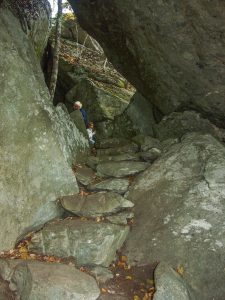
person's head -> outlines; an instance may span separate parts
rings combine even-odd
[[[93,129],[94,127],[94,126],[93,122],[89,122],[88,124],[88,128],[89,128]]]
[[[74,109],[77,110],[81,109],[82,107],[82,103],[80,101],[76,101],[73,106]]]

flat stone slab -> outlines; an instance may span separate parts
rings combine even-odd
[[[99,183],[91,184],[87,186],[87,190],[92,191],[98,191],[103,190],[121,194],[123,194],[128,190],[129,184],[129,180],[124,178],[118,179],[112,178],[114,179],[107,179],[100,182]]]
[[[113,148],[101,149],[97,149],[97,156],[117,155],[119,154],[126,153],[136,153],[139,149],[138,145],[134,143],[130,143],[130,144],[122,146],[120,146]]]
[[[29,250],[36,253],[41,253],[47,255],[53,255],[61,257],[67,257],[71,256],[74,257],[79,265],[97,265],[105,267],[108,267],[115,258],[117,250],[121,248],[129,232],[129,226],[122,226],[109,223],[98,223],[94,221],[86,220],[75,220],[65,220],[46,225],[42,230],[34,234],[29,245]]]
[[[37,261],[7,260],[0,259],[0,273],[6,280],[10,282],[10,287],[16,292],[18,299],[29,299],[42,300],[46,299],[51,300],[69,300],[73,299],[80,300],[95,300],[99,297],[100,292],[95,280],[90,276],[85,273],[80,271],[73,266],[56,263],[49,263]]]
[[[118,178],[137,174],[143,171],[148,167],[149,167],[149,164],[144,162],[129,162],[123,161],[121,162],[116,162],[100,163],[97,167],[97,175],[103,177],[114,177]]]
[[[140,157],[139,153],[121,153],[123,154],[109,155],[93,156],[91,156],[88,158],[86,163],[87,165],[88,166],[94,170],[96,170],[96,168],[98,164],[103,162],[118,161],[140,161]]]
[[[109,192],[101,192],[85,196],[80,195],[68,196],[62,197],[60,200],[62,205],[64,209],[71,212],[76,215],[84,217],[95,217],[109,215],[120,211],[126,208],[131,208],[134,204],[130,201],[124,198],[120,195],[115,193]]]
[[[130,141],[126,139],[122,138],[110,138],[106,139],[103,139],[97,142],[96,144],[96,148],[99,149],[114,148],[124,146],[130,144]]]
[[[75,175],[78,182],[86,186],[87,185],[91,183],[94,179],[95,173],[91,168],[84,166],[80,166],[82,167],[77,167],[76,172],[75,170]]]

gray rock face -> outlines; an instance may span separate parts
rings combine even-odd
[[[127,179],[123,179],[110,179],[104,180],[98,183],[88,185],[87,188],[90,191],[99,191],[104,190],[116,193],[123,194],[128,190],[129,184],[129,180]]]
[[[38,253],[42,253],[50,255],[54,255],[63,257],[67,257],[71,256],[75,257],[79,265],[98,265],[108,267],[115,257],[117,250],[121,248],[129,232],[129,226],[122,226],[106,223],[97,223],[93,221],[65,220],[64,221],[58,222],[45,226],[41,231],[36,233],[32,238],[30,246],[30,250]]]
[[[168,139],[167,139],[163,141],[162,140],[161,146],[162,144],[162,150],[163,152],[167,152],[170,148],[171,146],[178,143],[179,141],[179,139],[177,138],[170,138]]]
[[[101,139],[108,138],[112,137],[113,133],[114,126],[113,121],[114,120],[104,120],[106,121],[96,122],[95,121],[96,135],[96,139]]]
[[[212,2],[198,0],[193,3],[176,0],[171,2],[148,0],[127,0],[123,1],[114,0],[108,5],[103,1],[91,2],[87,0],[81,1],[70,0],[82,27],[98,40],[109,58],[118,69],[146,98],[151,100],[164,114],[168,114],[176,110],[193,109],[201,112],[218,125],[224,126],[225,106],[224,102],[225,82],[225,70],[223,66],[224,56],[224,50],[225,14],[223,2],[219,1]]]
[[[116,215],[108,216],[105,218],[109,221],[114,224],[123,225],[127,225],[127,223],[128,219],[132,219],[134,217],[134,213],[132,212],[128,212],[124,211],[124,212],[117,213]]]
[[[66,97],[67,101],[73,103],[75,99],[82,99],[81,101],[86,109],[90,120],[94,122],[98,122],[107,120],[113,120],[115,116],[120,114],[124,111],[128,104],[132,95],[128,92],[124,91],[119,94],[114,94],[110,90],[104,89],[104,87],[97,85],[97,83],[87,79],[82,79],[67,93]]]
[[[3,277],[10,282],[10,286],[14,289],[18,299],[34,300],[41,300],[45,299],[52,300],[63,300],[61,299],[70,300],[95,300],[99,297],[100,292],[94,279],[90,276],[78,270],[71,266],[53,263],[46,263],[35,261],[24,261],[18,260],[14,261],[0,260],[0,271]],[[29,287],[24,284],[30,282]]]
[[[10,11],[1,7],[0,12],[0,68],[1,72],[0,89],[0,118],[1,122],[0,131],[0,203],[1,207],[0,214],[0,225],[2,229],[0,233],[0,250],[13,248],[16,239],[25,229],[40,225],[53,218],[60,215],[61,211],[54,201],[60,196],[77,193],[78,189],[75,177],[70,166],[75,160],[78,149],[83,150],[88,147],[87,141],[79,135],[78,131],[61,108],[55,109],[49,101],[49,96],[38,61],[30,41],[21,28],[20,22],[16,19]]]
[[[148,151],[140,153],[140,157],[145,161],[149,161],[152,162],[158,158],[159,156],[160,158],[161,152],[162,151],[156,148],[152,148]]]
[[[80,166],[82,167],[77,167],[75,174],[76,177],[78,182],[86,186],[87,185],[91,183],[94,179],[95,174],[93,170],[92,169],[85,166]]]
[[[156,136],[161,140],[180,138],[185,134],[189,132],[195,132],[208,133],[219,139],[220,139],[220,133],[219,129],[208,120],[203,118],[197,113],[193,111],[186,111],[182,113],[179,112],[175,112],[166,117],[164,117],[160,123],[154,126]]]
[[[39,1],[37,0],[30,0],[29,4],[25,2],[21,1],[17,1],[17,5],[14,4],[13,1],[3,0],[3,4],[10,8],[16,16],[20,18],[20,22],[22,27],[24,31],[27,35],[32,43],[37,56],[41,60],[44,51],[47,44],[48,39],[50,31],[51,20],[51,8],[50,3],[46,0]]]
[[[154,135],[153,131],[153,127],[155,123],[155,120],[153,114],[153,108],[150,101],[146,100],[142,95],[137,92],[132,98],[128,106],[123,113],[115,118],[114,125],[114,129],[113,136],[120,136],[129,138],[137,134],[149,135],[153,136]]]
[[[101,192],[85,196],[80,195],[68,196],[61,198],[61,203],[64,208],[69,211],[76,215],[86,217],[94,217],[103,216],[115,213],[124,209],[133,207],[133,203],[127,200],[120,195],[110,192]]]
[[[139,265],[154,261],[165,261],[175,268],[182,265],[184,269],[183,279],[194,289],[196,298],[200,300],[223,299],[225,292],[223,283],[224,277],[224,252],[225,242],[224,238],[225,230],[224,224],[225,202],[225,171],[225,149],[223,145],[210,135],[204,135],[193,133],[184,136],[181,143],[175,144],[143,173],[137,179],[130,188],[127,198],[135,203],[135,213],[136,225],[131,232],[126,243],[126,253],[130,261],[136,261]],[[145,241],[136,247],[140,240]],[[151,211],[151,217],[148,216]]]
[[[186,284],[178,273],[177,273],[170,267],[165,263],[161,262],[157,267],[154,274],[155,276],[156,292],[154,295],[153,300],[194,300],[195,298],[189,290]]]
[[[149,164],[144,162],[134,162],[130,161],[130,162],[123,161],[121,162],[112,162],[102,163],[98,164],[97,169],[97,175],[101,177],[114,177],[118,178],[137,174],[143,171],[148,167],[149,167]]]
[[[140,146],[141,151],[147,151],[153,148],[157,148],[159,149],[161,148],[161,144],[159,140],[150,136],[138,135],[132,138],[132,140]]]

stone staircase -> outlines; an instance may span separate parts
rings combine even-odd
[[[76,165],[74,170],[80,189],[80,194],[58,198],[58,204],[65,210],[65,218],[48,223],[40,230],[31,234],[28,249],[30,253],[67,258],[72,258],[75,265],[80,268],[84,267],[88,268],[89,272],[98,281],[103,282],[112,277],[112,273],[107,269],[115,259],[117,251],[121,249],[129,233],[130,228],[129,223],[134,217],[132,210],[134,204],[125,197],[136,175],[148,168],[151,164],[161,153],[159,142],[152,138],[137,137],[134,141],[116,138],[103,140],[96,144],[96,154],[88,158],[86,165]],[[14,280],[14,292],[22,299],[46,299],[42,296],[48,291],[47,299],[62,299],[51,291],[50,285],[54,290],[63,285],[66,291],[65,283],[60,276],[60,271],[56,271],[57,267],[47,264],[47,270],[43,263],[31,261],[25,262],[19,260],[12,262],[0,260],[0,272],[3,279],[12,282],[12,274],[16,273],[17,268],[22,268],[25,277],[31,274],[34,281],[36,277],[41,276],[42,272],[46,272],[50,274],[48,278],[51,282],[48,289],[42,288],[46,283],[37,281],[41,288],[33,289],[34,282],[28,286],[19,280]],[[84,288],[83,292],[78,291],[74,285],[69,286],[70,292],[66,293],[63,299],[98,299],[100,292],[95,292],[99,289],[91,280],[89,275],[81,273],[81,287],[87,276],[87,285],[91,287],[93,295],[89,289]],[[77,280],[79,270],[73,271],[74,266],[66,266],[60,265],[60,268]],[[58,278],[51,281],[52,272],[57,273]],[[37,295],[32,297],[20,295],[27,293]],[[65,281],[69,280],[65,274]]]

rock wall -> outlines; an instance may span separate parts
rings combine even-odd
[[[219,0],[211,1],[198,0],[193,2],[176,0],[172,1],[137,0],[112,0],[109,5],[105,0],[96,0],[92,1],[86,0],[69,0],[83,28],[99,41],[109,59],[117,68],[137,89],[143,96],[151,100],[164,115],[174,111],[191,109],[201,112],[218,126],[225,127],[224,117],[225,111],[224,97],[225,87],[225,56],[224,52],[225,42],[225,3]]]
[[[46,46],[50,31],[50,26],[51,8],[50,3],[46,0],[26,0],[28,1],[20,0],[15,1],[11,0],[6,0],[8,1],[4,1],[5,5],[13,12],[14,16],[18,17],[21,25],[25,33],[28,35],[34,46],[35,51],[40,60],[41,59]]]
[[[88,142],[79,132],[63,110],[55,109],[50,102],[49,95],[32,42],[23,30],[19,19],[6,7],[8,2],[4,1],[0,7],[0,121],[0,204],[1,208],[0,213],[0,250],[11,248],[18,236],[24,232],[27,227],[32,228],[38,226],[55,217],[60,215],[61,211],[55,201],[60,195],[68,195],[78,192],[78,187],[70,165],[75,162],[77,150],[85,153],[88,148]]]
[[[121,136],[129,138],[138,134],[154,136],[153,128],[155,124],[155,119],[153,113],[153,107],[140,93],[135,93],[125,111],[120,115],[115,118],[113,136]]]
[[[225,229],[224,218],[225,199],[224,194],[225,186],[224,182],[225,150],[224,145],[211,136],[198,133],[188,133],[182,137],[181,142],[173,145],[143,173],[136,178],[128,192],[127,199],[135,203],[135,225],[128,238],[124,251],[131,263],[142,265],[151,262],[160,262],[165,261],[175,269],[183,268],[182,278],[189,284],[198,300],[224,299],[225,289],[223,282],[225,278],[224,269],[224,249],[225,245],[224,234]]]

